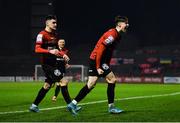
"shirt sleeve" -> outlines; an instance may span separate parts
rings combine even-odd
[[[102,43],[106,46],[110,45],[114,42],[116,37],[114,31],[110,31],[106,33],[104,37],[104,39]]]
[[[65,48],[64,52],[67,56],[68,53],[68,50],[66,49]]]
[[[49,53],[49,51],[48,50],[41,47],[43,42],[43,34],[38,34],[36,39],[35,52],[36,53]]]
[[[36,40],[36,44],[42,44],[43,42],[43,34],[38,34]]]
[[[98,51],[97,49],[96,60],[96,69],[100,68],[100,66],[102,55],[104,51],[106,48],[103,44],[100,44]]]
[[[41,44],[36,44],[35,49],[35,53],[49,53],[49,51],[47,49],[41,48]]]
[[[61,50],[60,52],[59,50],[59,55],[63,57],[65,54],[67,55],[66,49],[65,51]]]

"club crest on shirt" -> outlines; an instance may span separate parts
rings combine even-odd
[[[105,70],[109,69],[109,66],[106,64],[102,64],[102,68]]]
[[[60,70],[56,69],[54,71],[54,75],[56,76],[60,76],[61,74]]]

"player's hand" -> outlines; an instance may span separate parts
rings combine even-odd
[[[59,54],[59,50],[57,49],[52,49],[54,50],[49,50],[49,53],[57,56],[61,56]]]
[[[103,74],[105,72],[100,68],[98,68],[97,71],[99,75]]]
[[[66,54],[65,54],[64,53],[63,58],[64,58],[67,63],[70,59]]]
[[[66,70],[67,69],[71,67],[71,65],[67,64],[65,66]]]

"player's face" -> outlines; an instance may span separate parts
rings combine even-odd
[[[65,40],[60,39],[58,42],[58,46],[61,48],[64,48],[65,46]]]
[[[126,32],[129,25],[129,24],[124,22],[120,22],[118,25],[121,29],[122,32]]]
[[[52,30],[56,30],[57,28],[57,20],[53,19],[49,20],[46,21],[46,26]]]

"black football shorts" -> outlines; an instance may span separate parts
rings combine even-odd
[[[53,66],[47,65],[48,64],[43,64],[42,67],[43,70],[46,78],[45,81],[46,82],[50,84],[50,85],[56,82],[58,82],[62,79],[64,75],[64,71],[62,70],[61,69],[61,68]]]
[[[90,58],[88,73],[89,76],[95,76],[102,77],[106,77],[111,71],[110,67],[105,63],[102,63],[101,65],[101,69],[105,72],[103,74],[99,75],[96,68],[96,61],[91,59]]]

